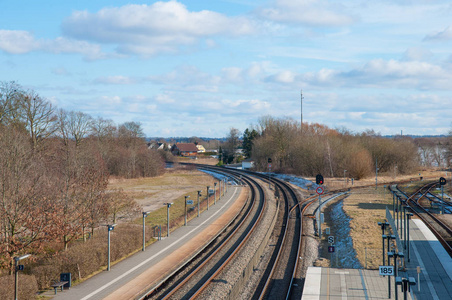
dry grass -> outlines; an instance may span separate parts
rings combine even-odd
[[[386,207],[392,208],[392,195],[382,187],[377,188],[365,188],[352,191],[349,197],[345,199],[343,208],[346,214],[352,219],[350,222],[350,234],[353,240],[353,243],[358,259],[363,266],[372,269],[376,269],[382,262],[382,254],[381,252],[382,240],[381,236],[382,232],[377,223],[385,221]]]
[[[394,182],[410,181],[410,179],[419,180],[420,175],[426,180],[439,180],[440,177],[445,177],[447,172],[432,169],[430,170],[425,169],[420,171],[416,173],[404,175],[397,174],[391,173],[384,173],[378,174],[378,184],[388,184]],[[359,180],[355,180],[352,187],[351,180],[346,178],[345,182],[343,177],[327,177],[324,175],[325,184],[323,185],[329,190],[333,190],[354,187],[365,186],[375,186],[375,176],[370,177]],[[315,182],[315,178],[306,178],[310,180]],[[450,171],[448,174],[450,179]]]
[[[205,194],[207,185],[213,186],[214,180],[212,177],[200,171],[177,168],[170,169],[162,176],[148,178],[130,179],[111,179],[108,189],[122,189],[135,200],[144,211],[154,211],[163,207],[164,203],[171,202],[177,203],[178,199],[183,199],[185,195],[190,195],[190,199],[195,200],[199,189]]]
[[[386,206],[391,209],[392,205],[392,197],[390,192],[381,185],[376,190],[374,186],[369,188],[357,189],[353,189],[349,197],[344,200],[344,212],[352,219],[350,222],[350,234],[353,240],[354,247],[357,253],[357,257],[362,265],[370,269],[377,269],[382,263],[382,240],[381,236],[382,232],[377,223],[386,220]],[[421,181],[414,181],[406,186],[414,191],[418,187],[425,184],[426,180],[437,180],[440,176],[445,176],[445,172],[433,170],[424,170],[420,172],[425,180]],[[327,186],[329,183],[329,189],[340,188],[344,188],[344,179],[325,179]],[[375,178],[370,178],[364,180],[356,181],[354,186],[375,185]],[[419,180],[419,173],[409,175],[399,176],[395,179],[402,181],[407,181],[411,179]],[[388,184],[394,181],[393,176],[378,176],[378,182]],[[351,186],[350,182],[347,187]]]

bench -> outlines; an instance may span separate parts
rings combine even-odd
[[[59,281],[61,282],[57,282],[51,285],[52,288],[53,286],[55,293],[56,296],[57,292],[58,287],[62,288],[61,289],[61,291],[63,291],[64,285],[68,283],[68,281]]]

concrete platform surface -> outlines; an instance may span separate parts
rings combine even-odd
[[[209,210],[202,213],[199,217],[188,222],[187,226],[183,226],[172,232],[168,238],[164,237],[161,241],[158,241],[147,247],[145,251],[141,251],[130,257],[112,266],[110,271],[103,271],[78,285],[57,294],[53,299],[76,300],[115,299],[135,299],[142,293],[143,289],[148,289],[157,283],[163,278],[169,274],[171,269],[180,264],[190,256],[195,254],[202,246],[219,232],[241,208],[246,198],[242,192],[243,188],[239,186],[230,186],[227,193],[217,201],[216,205],[211,205]]]
[[[421,220],[414,219],[410,221],[410,258],[408,262],[408,251],[405,249],[405,268],[400,268],[398,276],[406,278],[413,277],[417,283],[407,295],[407,299],[426,300],[447,300],[452,299],[452,259],[447,253],[433,234]],[[302,299],[314,300],[323,299],[390,299],[396,299],[394,291],[395,279],[392,275],[390,278],[390,288],[391,292],[389,296],[388,277],[379,276],[379,270],[347,269],[341,269],[310,267],[306,277]],[[404,295],[398,285],[398,299],[403,299]],[[420,274],[416,273],[419,268]]]

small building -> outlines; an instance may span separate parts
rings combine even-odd
[[[202,153],[206,152],[206,150],[203,145],[198,145],[200,144],[196,145],[197,149],[198,149],[198,153]]]
[[[194,143],[175,143],[171,148],[171,152],[172,154],[177,156],[192,157],[196,157],[198,152],[198,149]]]
[[[254,168],[254,160],[253,160],[250,158],[243,160],[242,163],[242,169],[245,170],[251,169]]]

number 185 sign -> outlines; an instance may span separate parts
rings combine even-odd
[[[379,266],[379,275],[394,276],[394,267],[392,266]]]

